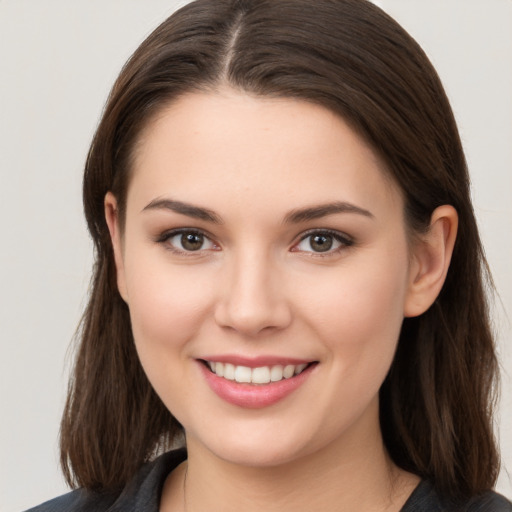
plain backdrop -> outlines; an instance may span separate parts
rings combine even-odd
[[[168,0],[0,0],[0,437],[0,511],[9,512],[19,511],[67,491],[58,468],[57,437],[69,366],[68,348],[85,303],[92,260],[92,249],[81,213],[81,174],[86,152],[109,90],[124,61],[153,28],[183,2]],[[422,44],[440,73],[458,120],[471,171],[475,209],[499,294],[494,313],[503,372],[503,389],[498,421],[504,465],[497,488],[511,498],[512,444],[512,350],[511,346],[512,274],[512,1],[508,0],[382,0],[376,2],[395,18]]]

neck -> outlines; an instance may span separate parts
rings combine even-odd
[[[384,447],[379,428],[363,432],[359,429],[354,436],[348,434],[316,451],[275,466],[257,467],[232,463],[218,457],[190,436],[187,440],[189,458],[185,466],[174,472],[168,480],[162,499],[162,511],[171,510],[223,512],[248,511],[284,512],[302,510],[342,511],[363,510],[368,512],[399,511],[418,482],[418,478],[399,469],[391,462]]]

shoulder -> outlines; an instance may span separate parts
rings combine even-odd
[[[53,499],[26,511],[27,512],[75,512],[88,511],[93,512],[107,510],[110,505],[115,501],[115,496],[109,496],[105,494],[92,493],[82,489],[78,489]]]
[[[503,496],[493,491],[488,491],[488,492],[470,501],[467,507],[467,512],[512,512],[512,502],[511,502]]]
[[[415,490],[402,508],[401,512],[512,512],[512,503],[501,495],[493,491],[489,491],[481,495],[477,496],[462,504],[456,504],[450,503],[440,498],[435,489],[428,481],[422,481]]]
[[[157,512],[161,493],[167,475],[178,465],[186,459],[186,452],[183,448],[163,454],[153,461],[144,465],[135,476],[120,493],[105,493],[93,492],[82,489],[78,489],[44,503],[25,512],[107,512],[131,512]]]

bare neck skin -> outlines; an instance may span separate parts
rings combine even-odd
[[[347,435],[321,450],[289,463],[273,467],[247,467],[224,461],[189,436],[187,443],[189,458],[167,477],[162,496],[160,512],[194,512],[205,510],[212,512],[259,511],[277,512],[321,510],[327,512],[333,511],[398,512],[419,482],[419,478],[396,467],[389,458],[385,450],[378,426],[368,424],[368,418],[363,417]],[[377,404],[364,414],[376,417]]]

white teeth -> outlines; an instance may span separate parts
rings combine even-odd
[[[240,383],[250,383],[251,381],[251,373],[252,373],[250,368],[242,366],[236,366],[235,373],[235,381],[239,382]]]
[[[224,365],[224,373],[223,377],[229,380],[235,380],[235,366],[231,364],[227,363],[225,364]]]
[[[287,365],[284,367],[283,374],[284,378],[289,378],[293,376],[295,372],[295,366],[293,365]]]
[[[253,368],[242,366],[236,366],[230,363],[214,362],[206,361],[212,372],[219,376],[229,380],[233,380],[240,383],[265,384],[272,382],[277,382],[281,380],[290,378],[301,373],[308,366],[307,364],[293,365],[285,365],[287,366],[278,365],[270,367],[268,366]]]
[[[214,371],[218,376],[223,377],[224,375],[224,367],[223,363],[217,362],[218,363],[213,363],[215,366],[215,368],[211,370]]]
[[[297,365],[295,368],[294,374],[297,375],[299,374],[306,368],[307,364],[300,364],[302,365]]]
[[[269,383],[271,379],[270,375],[270,371],[269,367],[257,367],[259,368],[254,368],[252,371],[251,382],[255,384],[262,384]]]
[[[273,382],[279,381],[283,379],[283,366],[277,365],[279,366],[273,366],[270,371],[270,380]]]

